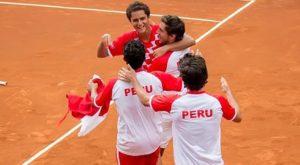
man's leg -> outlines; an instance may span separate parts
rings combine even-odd
[[[161,154],[160,154],[158,159],[156,165],[162,165],[162,158]],[[162,151],[161,147],[160,150],[161,151]]]
[[[157,165],[162,165],[162,157],[164,153],[165,149],[168,145],[168,144],[172,137],[172,121],[169,116],[169,113],[168,115],[164,114],[163,113],[162,129],[163,127],[162,140],[162,141],[160,145],[160,156],[158,160]]]
[[[159,162],[160,154],[160,149],[159,147],[156,151],[151,154],[145,156],[146,160],[144,161],[147,162],[146,165],[157,165],[158,160]]]

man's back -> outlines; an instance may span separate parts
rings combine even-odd
[[[107,86],[110,90],[105,89],[104,94],[111,97],[111,99],[115,102],[119,116],[118,121],[118,130],[117,145],[118,149],[124,153],[132,155],[141,155],[148,154],[153,152],[159,147],[161,138],[161,118],[159,113],[153,112],[150,108],[145,106],[140,103],[139,99],[136,94],[135,90],[130,83],[128,83],[115,79],[111,80]],[[137,72],[137,76],[143,86],[148,93],[153,94],[160,94],[162,91],[162,84],[158,78],[151,74],[144,71]],[[112,91],[110,93],[105,91]]]
[[[193,94],[187,93],[173,102],[171,113],[173,120],[174,150],[181,152],[176,152],[174,157],[176,162],[183,163],[192,164],[196,162],[203,161],[203,163],[208,162],[215,164],[222,164],[223,162],[221,155],[220,142],[220,125],[223,112],[222,113],[221,105],[217,99],[205,93]],[[175,155],[181,154],[180,159]]]
[[[220,135],[220,126],[222,117],[231,120],[235,117],[236,111],[229,104],[227,100],[222,96],[212,96],[202,91],[193,92],[189,91],[184,95],[180,95],[154,96],[151,102],[151,107],[157,111],[165,110],[170,112],[173,123],[173,135],[174,157],[176,164],[223,164],[220,143],[221,136]],[[162,102],[165,105],[161,106]]]

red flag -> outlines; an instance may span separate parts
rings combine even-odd
[[[84,97],[80,96],[72,95],[67,94],[66,96],[68,100],[68,111],[58,123],[59,126],[64,120],[67,116],[69,112],[69,110],[74,118],[80,119],[87,115],[89,116],[93,116],[99,109],[99,108],[93,105],[93,101],[91,97],[91,93],[89,90]],[[97,92],[99,96],[100,95],[101,95],[103,90],[105,86],[100,77],[95,75],[93,77],[93,82],[98,84]],[[106,112],[109,108],[110,104],[108,103],[101,107],[101,110],[100,114],[98,115],[100,116],[105,115],[101,112]]]

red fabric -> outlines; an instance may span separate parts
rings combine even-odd
[[[153,59],[152,62],[148,68],[148,72],[157,71],[159,71],[166,72],[168,61],[172,53],[173,52],[167,52],[167,53],[163,55]]]
[[[72,116],[76,118],[80,119],[86,115],[92,116],[94,114],[99,110],[97,107],[93,106],[92,107],[93,101],[92,99],[91,101],[90,92],[86,92],[88,93],[84,97],[72,95],[67,95],[68,103],[68,107],[71,112]]]
[[[69,110],[74,118],[80,119],[84,117],[86,115],[92,116],[93,115],[100,109],[94,106],[93,105],[93,101],[91,98],[91,93],[89,90],[84,97],[80,96],[72,95],[68,95],[67,93],[68,105],[68,111],[64,116],[59,122],[59,124],[63,122],[64,118],[65,119],[69,112]],[[97,79],[93,80],[93,82],[98,84],[97,92],[100,96],[105,86],[101,80],[102,79]],[[108,112],[106,111],[108,110],[110,105],[109,102],[108,102],[101,107],[101,112],[104,111]],[[102,113],[98,114],[101,115],[101,114]]]
[[[117,153],[118,155],[118,159],[119,165],[156,165],[157,162],[159,157],[160,151],[159,147],[157,150],[152,153],[147,155],[133,156],[127,155],[123,153],[119,152]]]
[[[232,120],[235,115],[235,113],[236,113],[234,108],[230,105],[227,99],[223,96],[215,96],[219,101],[222,107],[223,115],[224,118],[228,120]]]
[[[138,33],[135,31],[131,31],[129,32],[123,33],[122,35],[118,37],[113,41],[111,45],[108,46],[109,49],[112,55],[112,56],[116,56],[124,54],[123,53],[123,48],[126,43],[132,40],[140,38],[138,37]]]
[[[113,41],[111,45],[108,46],[109,49],[112,56],[116,56],[124,54],[123,53],[123,49],[125,44],[130,41],[133,40],[140,40],[143,44],[145,48],[146,53],[145,56],[145,60],[143,66],[145,69],[149,66],[148,65],[152,63],[152,59],[154,58],[153,54],[155,49],[156,49],[161,46],[160,45],[157,30],[158,32],[159,26],[160,25],[151,25],[151,29],[150,40],[147,42],[142,40],[139,36],[138,32],[134,30],[129,32],[124,33],[118,37]]]
[[[155,72],[150,72],[155,76],[161,81],[162,85],[164,91],[181,91],[183,86],[181,77],[178,77],[178,78],[170,74],[164,72],[158,71],[153,71]]]
[[[102,91],[102,94],[97,96],[96,101],[95,101],[98,106],[103,106],[107,104],[109,104],[112,99],[112,94],[113,88],[118,79],[116,78],[112,78],[114,79],[111,79]],[[104,111],[102,110],[100,115],[101,117],[102,113],[107,113],[107,111]]]
[[[165,111],[170,112],[172,107],[173,102],[180,97],[181,97],[181,95],[175,94],[171,94],[169,95],[154,95],[151,100],[151,106],[154,111]]]
[[[135,31],[135,30],[128,32],[126,32],[119,36],[113,41],[111,45],[108,46],[109,49],[112,55],[115,56],[122,55],[123,53],[123,49],[125,44],[130,41],[135,39],[139,39],[143,44],[147,53],[153,54],[153,52],[149,52],[149,51],[147,48],[155,49],[160,46],[158,41],[159,40],[155,38],[156,33],[157,35],[157,30],[159,29],[159,25],[151,25],[151,29],[150,40],[149,42],[146,42],[140,39],[139,36],[138,32]],[[155,45],[153,45],[152,41],[155,41]],[[151,59],[154,57],[150,57]]]

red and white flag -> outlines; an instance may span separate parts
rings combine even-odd
[[[81,120],[81,128],[78,134],[78,136],[84,136],[90,132],[103,121],[106,117],[106,113],[109,108],[110,104],[108,103],[100,107],[100,108],[93,105],[93,101],[91,97],[91,93],[89,90],[84,97],[80,96],[72,95],[67,94],[68,104],[68,111],[65,115],[59,122],[59,125],[65,119],[70,111],[73,117]],[[98,75],[94,75],[92,79],[93,79],[93,82],[98,84],[97,92],[100,96],[105,86],[101,79]]]

